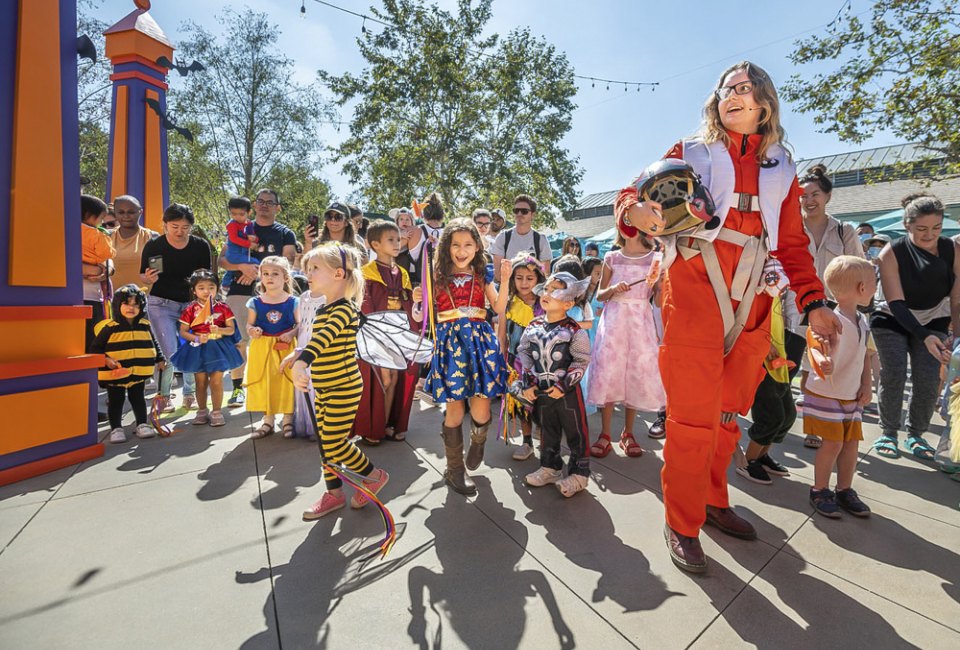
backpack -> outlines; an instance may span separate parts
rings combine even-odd
[[[540,261],[541,241],[541,235],[537,230],[531,229],[534,239],[534,249],[535,257]],[[504,232],[504,255],[506,258],[514,228],[510,228]]]

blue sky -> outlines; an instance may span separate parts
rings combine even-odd
[[[584,171],[579,194],[611,190],[626,184],[647,164],[660,157],[676,140],[697,130],[701,106],[723,68],[746,57],[764,67],[778,85],[797,70],[787,58],[797,38],[821,31],[836,15],[842,0],[801,3],[778,0],[728,0],[722,3],[689,1],[557,0],[495,0],[488,31],[503,34],[524,25],[565,52],[577,74],[613,79],[661,82],[655,92],[637,91],[580,81],[575,101],[578,107],[564,145],[579,158]],[[307,0],[305,17],[300,15],[300,0],[248,0],[239,3],[220,0],[153,0],[151,14],[176,44],[183,21],[192,20],[217,32],[216,14],[226,6],[250,8],[268,13],[281,32],[281,48],[296,62],[298,79],[310,83],[319,68],[335,74],[361,71],[363,67],[354,39],[361,35],[361,19]],[[812,119],[785,103],[782,113],[789,140],[800,159],[899,142],[893,135],[881,135],[860,146],[841,142],[833,135],[818,133]],[[103,0],[94,15],[111,24],[133,9],[133,0]],[[337,196],[346,196],[352,189],[336,163],[322,169]],[[336,145],[347,133],[329,125],[321,127],[317,135],[325,144]],[[332,0],[334,4],[369,14],[370,1]],[[870,10],[868,0],[853,0],[853,15]],[[455,9],[455,1],[438,0],[440,7]]]

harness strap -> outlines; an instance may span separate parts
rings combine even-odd
[[[719,260],[712,241],[689,238],[689,246],[679,245],[679,251],[686,261],[697,255],[702,255],[706,271],[717,300],[724,328],[724,355],[729,353],[744,328],[757,292],[767,254],[767,249],[764,237],[753,237],[727,229],[722,229],[716,239],[731,243],[744,249],[734,273],[730,291],[728,291]],[[734,312],[732,302],[738,301],[739,305]]]

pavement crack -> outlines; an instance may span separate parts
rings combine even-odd
[[[270,595],[275,623],[278,647],[282,650],[282,641],[278,609],[276,597],[274,569],[271,554],[269,536],[263,501],[263,494],[261,480],[261,474],[259,466],[259,456],[256,440],[252,440],[254,455],[255,470],[257,481],[257,495],[258,501],[263,533],[263,537],[267,558],[267,565],[269,574],[270,586]]]

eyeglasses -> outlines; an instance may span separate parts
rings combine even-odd
[[[528,208],[514,208],[513,210],[513,214],[516,215],[524,215],[524,216],[532,212],[532,210]]]
[[[488,228],[491,226],[491,222],[487,222],[475,221],[475,225],[479,228]]]
[[[344,221],[345,217],[341,213],[331,212],[324,215],[324,220],[327,221],[339,222]]]
[[[714,91],[716,96],[719,101],[722,101],[729,97],[732,93],[739,95],[747,95],[753,91],[753,82],[749,81],[744,81],[731,86],[724,86]]]
[[[258,205],[269,207],[275,207],[279,205],[279,203],[275,201],[270,200],[266,201],[260,199],[256,199],[255,202]]]

